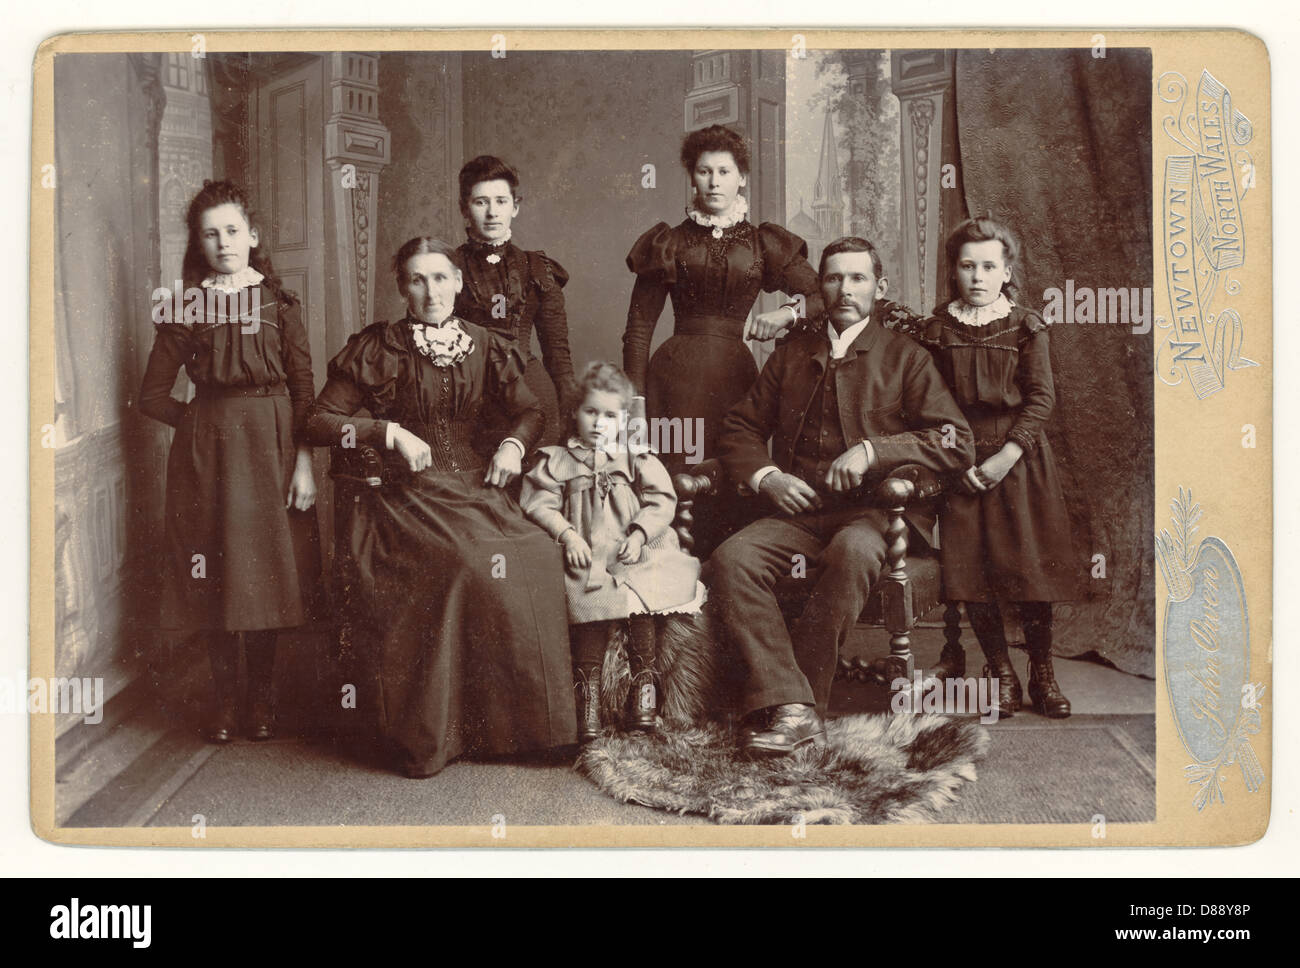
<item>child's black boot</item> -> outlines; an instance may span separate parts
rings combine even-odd
[[[574,685],[579,743],[584,745],[598,738],[601,732],[600,709],[600,693],[601,665],[592,663],[584,663],[574,665]]]
[[[628,657],[631,679],[625,725],[627,729],[645,732],[657,732],[657,696],[655,663],[656,659],[656,630],[653,616],[639,615],[629,619],[629,638]]]
[[[1026,604],[1021,606],[1021,617],[1029,653],[1029,670],[1028,693],[1030,701],[1037,712],[1049,718],[1068,718],[1071,714],[1070,702],[1063,694],[1055,680],[1051,654],[1052,642],[1052,624],[1050,603],[1032,603],[1032,607]]]
[[[1009,656],[1000,610],[996,604],[967,602],[967,610],[972,626],[986,659],[982,676],[998,680],[998,693],[996,708],[999,719],[1011,718],[1023,705],[1023,689]]]

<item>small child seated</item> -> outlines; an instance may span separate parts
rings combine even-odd
[[[655,455],[627,446],[627,418],[634,388],[624,373],[611,363],[592,362],[580,377],[572,431],[565,444],[540,448],[542,458],[524,479],[520,502],[527,517],[551,534],[563,548],[580,741],[586,743],[598,736],[601,669],[613,622],[628,622],[629,629],[628,659],[632,678],[626,727],[646,731],[656,730],[655,614],[698,611],[703,597],[699,561],[682,551],[672,527],[677,499],[667,470]]]

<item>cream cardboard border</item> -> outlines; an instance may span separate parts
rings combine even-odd
[[[1253,744],[1266,776],[1258,792],[1247,793],[1234,766],[1223,769],[1225,800],[1196,811],[1183,769],[1192,760],[1178,739],[1164,676],[1162,650],[1157,647],[1157,821],[1144,824],[1109,824],[1105,839],[1094,839],[1090,824],[812,827],[797,841],[786,827],[510,827],[506,838],[493,839],[491,827],[209,827],[205,840],[195,841],[189,828],[67,828],[54,825],[54,716],[31,715],[31,820],[37,836],[58,844],[202,847],[713,847],[988,846],[1017,847],[1230,846],[1255,842],[1268,827],[1272,782],[1272,526],[1272,217],[1270,68],[1267,49],[1258,37],[1239,31],[1127,30],[1090,27],[1082,30],[992,31],[906,30],[543,30],[533,29],[204,31],[208,51],[488,50],[494,33],[506,33],[512,51],[595,49],[787,49],[798,32],[810,48],[1088,48],[1100,32],[1109,46],[1150,46],[1153,54],[1153,227],[1156,313],[1169,304],[1163,269],[1161,196],[1164,159],[1183,150],[1163,134],[1161,122],[1172,106],[1160,100],[1157,79],[1175,70],[1193,87],[1205,68],[1232,92],[1234,103],[1256,126],[1251,146],[1257,182],[1241,203],[1251,251],[1234,304],[1247,322],[1248,353],[1261,367],[1234,373],[1223,392],[1198,402],[1188,386],[1162,386],[1154,372],[1157,466],[1154,498],[1156,529],[1166,526],[1168,505],[1180,486],[1190,488],[1205,514],[1201,534],[1221,536],[1237,559],[1249,602],[1252,680],[1265,683],[1263,725]],[[41,166],[53,161],[53,55],[61,52],[190,51],[192,31],[64,34],[43,42],[35,57],[31,179],[30,476],[30,611],[31,677],[54,676],[53,452],[40,446],[40,428],[53,420],[53,193],[40,186]],[[1157,643],[1162,640],[1166,588],[1157,581]],[[1241,449],[1242,425],[1255,425],[1260,444],[1254,450]],[[1222,471],[1233,466],[1245,469],[1240,477]]]

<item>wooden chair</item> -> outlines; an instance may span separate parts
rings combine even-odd
[[[911,683],[916,666],[909,638],[918,618],[932,611],[943,601],[937,552],[928,547],[909,557],[908,527],[903,515],[907,508],[922,502],[933,502],[943,489],[935,474],[917,465],[903,465],[876,486],[868,504],[885,509],[888,515],[886,565],[859,620],[861,624],[889,631],[889,655],[872,660],[840,656],[836,678],[889,686],[900,677]],[[356,448],[332,447],[330,472],[335,484],[336,542],[332,583],[337,611],[337,658],[345,667],[354,665],[365,654],[366,627],[358,618],[352,593],[356,575],[343,540],[351,508],[368,488],[383,486],[384,463],[375,448],[363,445]],[[683,549],[693,550],[694,503],[698,498],[720,493],[727,486],[720,463],[709,459],[673,479],[679,500],[674,525]],[[817,568],[811,568],[803,579],[784,578],[776,586],[777,597],[788,619],[797,616],[816,577]],[[960,610],[954,603],[946,603],[944,640],[953,645],[960,640]]]
[[[936,500],[943,488],[936,475],[917,464],[900,466],[876,486],[867,504],[884,509],[888,514],[886,569],[873,589],[858,623],[886,629],[890,634],[888,656],[872,660],[839,656],[836,678],[855,680],[889,686],[900,677],[911,683],[916,667],[909,638],[918,618],[935,609],[943,600],[937,551],[927,547],[908,558],[908,531],[904,513],[908,507]],[[679,503],[674,525],[683,548],[693,549],[694,504],[698,498],[722,493],[727,484],[721,465],[711,459],[674,478]],[[798,614],[815,580],[815,568],[804,579],[782,578],[774,589],[787,619]],[[960,641],[960,610],[955,603],[946,603],[944,640],[953,645]]]

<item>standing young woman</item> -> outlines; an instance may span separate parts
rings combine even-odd
[[[511,242],[513,220],[518,216],[522,199],[517,172],[497,157],[482,155],[468,162],[459,173],[460,203],[468,238],[456,251],[465,283],[455,302],[458,317],[515,339],[527,363],[524,380],[541,404],[547,420],[542,442],[551,443],[558,432],[561,412],[567,412],[574,390],[574,374],[568,338],[568,326],[562,289],[569,279],[564,269],[542,251],[524,251]],[[531,334],[536,328],[543,358],[539,361],[531,353]]]
[[[702,421],[704,458],[711,457],[724,415],[754,384],[758,370],[744,339],[768,340],[787,332],[801,318],[816,320],[823,310],[817,274],[807,260],[807,243],[778,225],[767,222],[754,226],[747,218],[748,204],[741,192],[749,178],[749,150],[745,139],[727,127],[715,125],[687,134],[679,157],[694,186],[694,200],[679,225],[657,224],[638,239],[625,261],[636,277],[624,335],[624,369],[646,399],[646,416]],[[696,510],[703,545],[730,529],[725,520],[730,509],[699,504]],[[799,312],[797,299],[746,324],[760,290],[804,297],[804,311]],[[674,334],[649,358],[650,341],[665,303],[670,297],[675,317]],[[686,469],[681,454],[660,455],[671,473]]]

